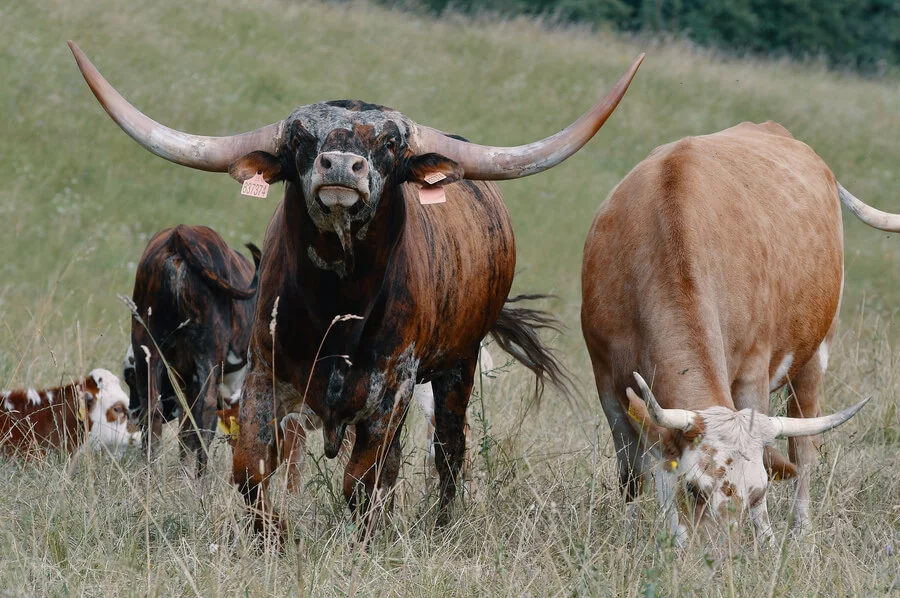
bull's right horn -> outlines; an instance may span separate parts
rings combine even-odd
[[[248,133],[223,137],[200,136],[187,134],[162,125],[149,118],[129,103],[109,84],[75,43],[69,40],[69,46],[81,72],[97,99],[113,120],[135,141],[150,152],[172,162],[200,170],[216,172],[227,172],[230,164],[239,158],[254,151],[276,152],[282,140],[284,121],[278,122]]]
[[[476,144],[453,138],[435,129],[417,123],[413,138],[413,150],[420,154],[432,152],[441,154],[455,161],[463,168],[465,178],[471,180],[509,180],[537,174],[555,166],[574,154],[590,140],[603,125],[621,101],[644,58],[642,53],[623,74],[608,94],[592,108],[564,130],[544,139],[516,147],[495,147]]]
[[[682,409],[668,409],[661,407],[644,379],[636,371],[633,374],[643,396],[644,401],[647,405],[650,416],[656,425],[666,428],[687,431],[693,428],[696,424],[697,414],[691,411]]]
[[[868,397],[862,401],[840,412],[822,417],[802,418],[780,417],[769,417],[776,430],[776,437],[792,437],[816,435],[832,429],[848,421],[868,403],[872,397]]]

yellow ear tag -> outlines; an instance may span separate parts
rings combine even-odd
[[[669,466],[670,464],[671,471],[673,471],[673,472],[678,469],[677,468],[678,464],[676,460],[671,460]]]
[[[217,420],[218,424],[217,427],[220,432],[227,435],[231,433],[230,432],[229,428],[225,423],[221,417],[218,417]]]
[[[637,422],[641,422],[640,421],[638,413],[632,404],[629,404],[629,407],[627,413],[629,417],[630,417]]]
[[[236,439],[238,437],[240,428],[237,418],[230,416],[229,419],[229,428],[228,432],[232,437]]]

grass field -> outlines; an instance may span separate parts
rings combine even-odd
[[[339,466],[322,458],[319,438],[310,443],[303,493],[282,499],[298,543],[280,557],[252,550],[240,499],[230,486],[230,449],[217,443],[212,474],[200,482],[180,476],[174,446],[153,475],[137,456],[116,465],[94,458],[75,467],[58,455],[30,465],[0,459],[5,486],[0,499],[0,595],[486,595],[870,595],[900,593],[900,452],[896,307],[900,301],[900,238],[868,229],[845,211],[846,282],[841,327],[826,380],[825,408],[829,413],[871,394],[873,402],[850,424],[829,435],[813,487],[814,533],[779,550],[759,551],[749,542],[713,568],[696,545],[680,554],[666,544],[652,494],[647,494],[637,539],[624,542],[623,505],[616,488],[611,440],[596,397],[578,324],[581,250],[591,217],[610,188],[655,146],[689,134],[709,133],[745,120],[780,122],[818,151],[848,189],[871,204],[900,213],[900,84],[896,79],[869,81],[788,63],[725,60],[675,44],[643,42],[574,30],[552,30],[526,20],[502,23],[423,18],[354,3],[334,5],[281,1],[193,4],[166,0],[134,5],[103,0],[86,3],[41,1],[0,6],[0,106],[0,164],[5,165],[0,191],[0,387],[49,386],[98,366],[118,371],[131,322],[116,293],[130,295],[136,261],[154,231],[180,222],[210,225],[234,245],[260,240],[275,201],[242,198],[230,177],[190,171],[154,158],[127,138],[104,114],[84,83],[64,42],[73,38],[130,102],[165,124],[194,133],[227,135],[285,118],[295,106],[327,99],[358,98],[395,107],[418,121],[488,144],[518,144],[556,132],[594,102],[641,50],[649,54],[623,104],[593,141],[571,160],[546,174],[501,185],[515,223],[519,252],[515,292],[555,292],[553,308],[570,328],[554,343],[575,375],[581,396],[571,404],[547,395],[541,409],[521,418],[530,380],[518,366],[485,383],[472,408],[478,489],[447,528],[435,529],[422,466],[424,424],[411,416],[394,517],[365,553],[357,543],[339,491]],[[775,484],[768,503],[779,541],[787,529],[792,486]]]

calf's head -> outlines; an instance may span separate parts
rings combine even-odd
[[[673,498],[681,496],[678,524],[672,526],[677,537],[683,537],[689,527],[703,528],[710,534],[727,528],[749,511],[759,536],[771,537],[765,500],[768,478],[763,456],[765,447],[781,437],[817,435],[845,423],[867,403],[867,399],[841,412],[828,416],[813,418],[772,417],[749,409],[738,411],[720,406],[713,406],[702,410],[666,409],[661,407],[641,375],[634,373],[643,400],[630,388],[626,390],[629,401],[629,413],[650,445],[654,446],[663,461],[657,484],[660,492]]]
[[[94,369],[85,380],[82,394],[79,398],[80,403],[79,416],[85,420],[88,431],[88,440],[90,447],[96,450],[106,450],[119,455],[126,447],[140,442],[140,432],[131,433],[128,428],[128,397],[121,388],[119,378],[106,369]]]

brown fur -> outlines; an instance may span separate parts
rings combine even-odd
[[[840,207],[836,179],[818,155],[779,125],[770,122],[759,125],[745,123],[711,135],[687,138],[656,149],[624,178],[600,208],[589,233],[584,251],[582,326],[606,416],[614,430],[623,484],[643,476],[643,441],[621,424],[629,407],[624,389],[632,383],[632,371],[654,374],[654,392],[663,407],[696,410],[718,405],[734,409],[753,408],[768,412],[769,382],[785,355],[794,355],[787,378],[795,379],[806,365],[819,367],[814,355],[822,342],[833,338],[840,295],[843,251]],[[804,416],[817,416],[821,374],[804,394]],[[767,461],[781,478],[797,473],[775,450],[767,450]],[[681,433],[658,429],[646,438],[672,444]]]

